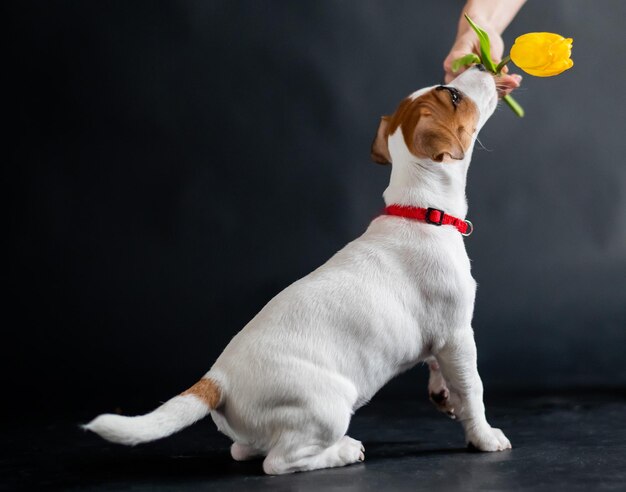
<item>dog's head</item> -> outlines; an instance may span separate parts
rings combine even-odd
[[[497,93],[493,76],[477,66],[463,73],[449,84],[425,88],[415,92],[401,102],[396,111],[391,115],[382,117],[371,151],[372,160],[380,164],[387,164],[399,161],[413,160],[441,162],[451,162],[455,160],[463,160],[472,147],[477,134],[480,129],[493,112],[497,104]]]

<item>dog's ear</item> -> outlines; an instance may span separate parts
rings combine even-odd
[[[377,132],[371,147],[371,159],[378,164],[386,165],[391,163],[391,159],[388,147],[388,134],[389,116],[382,116],[380,122]]]
[[[415,150],[417,155],[423,155],[431,159],[436,162],[442,162],[448,155],[451,159],[458,160],[462,160],[465,156],[464,148],[458,136],[453,133],[446,125],[437,121],[428,114],[423,114],[416,127],[415,136]]]

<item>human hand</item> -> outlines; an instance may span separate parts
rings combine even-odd
[[[468,67],[462,67],[456,72],[452,72],[452,65],[453,61],[461,57],[470,53],[475,53],[480,55],[480,46],[479,41],[474,31],[468,26],[462,24],[456,39],[452,47],[450,52],[444,61],[445,83],[449,83]],[[521,85],[522,76],[517,74],[508,74],[508,70],[506,66],[502,71],[502,74],[496,78],[496,84],[500,97],[510,93]],[[491,56],[495,64],[500,63],[504,49],[504,43],[499,33],[484,23],[480,23],[482,29],[486,31],[491,42]]]

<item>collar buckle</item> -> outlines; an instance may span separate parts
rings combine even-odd
[[[442,210],[430,207],[426,209],[426,212],[424,220],[428,223],[437,226],[441,226],[443,223],[445,212]],[[434,211],[439,213],[439,220],[437,221],[432,220],[431,215]]]

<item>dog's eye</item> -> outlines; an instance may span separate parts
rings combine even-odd
[[[462,95],[461,94],[457,89],[453,87],[445,86],[441,85],[436,88],[436,90],[445,90],[449,92],[450,94],[452,103],[455,107],[459,104],[462,99]]]

